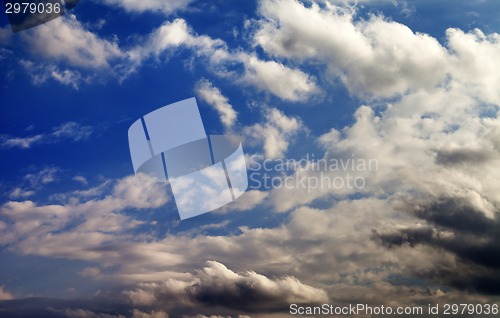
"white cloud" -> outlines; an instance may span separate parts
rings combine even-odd
[[[197,82],[195,89],[195,92],[199,98],[207,103],[213,107],[219,114],[222,122],[226,129],[231,129],[235,123],[237,119],[237,112],[233,108],[226,97],[221,93],[219,89],[214,86],[211,82],[205,79],[203,79]]]
[[[166,22],[149,34],[143,43],[127,52],[130,59],[138,65],[145,59],[149,57],[159,57],[159,55],[166,53],[170,50],[172,51],[180,47],[191,49],[199,56],[208,56],[212,55],[219,50],[225,50],[225,43],[219,39],[213,39],[208,36],[195,34],[188,25],[184,19],[176,19],[171,22]]]
[[[224,306],[240,310],[249,309],[274,309],[283,307],[291,303],[299,303],[306,304],[328,302],[328,297],[325,291],[302,283],[296,278],[287,276],[282,278],[272,279],[252,271],[241,273],[233,272],[224,265],[215,261],[207,261],[206,266],[201,270],[197,271],[193,278],[189,281],[170,280],[163,283],[156,283],[142,284],[135,290],[124,292],[133,303],[139,305],[148,305],[160,303],[165,299],[170,299],[179,302],[190,303],[209,306]]]
[[[97,69],[110,67],[112,60],[123,57],[123,53],[116,42],[112,42],[101,38],[84,28],[74,15],[67,15],[44,24],[24,34],[26,40],[36,53],[44,56],[50,59],[63,61],[73,66]],[[64,77],[64,73],[59,75]]]
[[[9,219],[15,224],[11,227],[1,229],[1,237],[6,238],[16,243],[16,251],[23,253],[34,253],[40,255],[74,257],[88,259],[94,259],[101,254],[92,250],[104,242],[115,237],[110,233],[121,235],[127,230],[135,227],[142,223],[120,212],[126,209],[137,209],[156,208],[165,204],[168,197],[164,189],[153,181],[144,176],[140,175],[136,177],[125,177],[114,184],[111,194],[101,199],[90,199],[81,203],[81,198],[77,196],[67,198],[65,204],[38,205],[31,201],[16,202],[12,201],[3,204],[0,210],[0,216]],[[52,175],[45,173],[36,179],[45,184],[54,180]],[[55,231],[59,231],[78,220],[78,225],[69,232],[62,232],[58,234],[50,234]]]
[[[136,12],[140,13],[145,12],[160,12],[167,15],[171,14],[179,10],[182,10],[187,8],[189,4],[195,0],[144,0],[140,1],[130,0],[96,0],[97,2],[101,2],[107,5],[112,6],[118,6],[124,9],[129,12]]]
[[[266,61],[258,59],[254,54],[240,51],[233,52],[227,48],[226,43],[219,39],[214,39],[205,35],[197,35],[187,24],[184,19],[177,19],[172,22],[167,22],[152,32],[147,38],[143,44],[129,51],[128,55],[135,65],[140,65],[147,57],[158,57],[162,54],[168,54],[179,48],[186,48],[192,50],[197,57],[203,57],[207,59],[211,71],[220,76],[241,84],[253,86],[262,91],[270,93],[284,100],[295,101],[303,101],[318,93],[319,90],[315,83],[315,79],[309,75],[297,69],[290,68],[274,61]],[[230,70],[236,66],[243,66],[244,71],[242,75]]]
[[[500,76],[495,70],[500,67],[497,57],[500,53],[500,34],[494,33],[487,35],[476,29],[469,33],[456,29],[448,29],[446,33],[445,46],[440,44],[438,40],[427,34],[414,32],[407,26],[376,15],[366,19],[357,19],[355,7],[327,4],[320,6],[314,2],[308,7],[295,0],[260,1],[259,11],[262,17],[257,23],[257,31],[253,34],[254,44],[262,47],[268,54],[297,63],[320,63],[326,66],[329,74],[343,82],[354,96],[382,98],[400,96],[405,93],[423,89],[428,91],[446,84],[450,78],[458,85],[486,103],[500,104],[500,94],[496,88],[500,83]]]
[[[481,118],[481,105],[457,87],[450,89],[439,89],[432,93],[421,91],[407,96],[383,112],[379,118],[370,107],[363,107],[358,110],[356,124],[344,130],[345,137],[327,142],[326,146],[332,153],[356,153],[360,156],[378,158],[381,163],[381,172],[373,181],[374,187],[391,192],[404,188],[437,194],[442,193],[464,193],[470,191],[480,193],[489,201],[499,205],[500,197],[492,191],[497,185],[493,179],[483,177],[498,175],[494,168],[500,158],[500,150],[497,145],[499,139],[495,136],[499,123],[498,115],[493,118]]]
[[[24,34],[25,40],[31,47],[35,56],[42,55],[51,62],[39,65],[29,61],[21,61],[21,65],[29,72],[35,85],[41,85],[50,79],[77,89],[83,83],[88,83],[101,74],[111,74],[122,81],[132,74],[147,60],[152,58],[159,59],[173,54],[180,49],[187,49],[202,62],[206,63],[210,71],[237,84],[254,87],[261,91],[266,92],[285,100],[297,102],[307,100],[320,92],[315,78],[296,68],[289,67],[279,62],[259,59],[255,54],[238,48],[233,50],[228,49],[227,45],[222,39],[214,39],[209,36],[196,34],[188,25],[185,20],[180,18],[166,22],[144,37],[138,37],[133,46],[128,49],[120,48],[117,39],[107,40],[90,31],[73,15],[52,21]],[[130,9],[137,7],[137,11],[159,9],[169,6],[166,1],[148,1],[144,2],[130,1],[107,0],[108,4],[118,4]],[[68,65],[75,68],[71,70]],[[92,75],[88,70],[93,70]]]
[[[269,52],[297,62],[318,58],[356,94],[379,96],[403,95],[385,108],[363,105],[356,110],[353,124],[339,130],[334,129],[318,138],[318,143],[328,153],[324,156],[375,158],[380,162],[380,171],[365,174],[367,187],[361,191],[320,189],[310,192],[290,188],[270,193],[248,192],[248,202],[242,202],[242,209],[253,208],[249,201],[263,202],[269,195],[274,207],[269,208],[271,217],[274,211],[291,211],[284,222],[275,228],[242,228],[225,236],[208,236],[196,231],[181,232],[160,238],[149,234],[129,236],[125,233],[141,223],[133,217],[120,213],[126,208],[154,208],[165,202],[158,198],[163,194],[154,184],[137,184],[131,179],[122,179],[107,194],[102,186],[71,195],[63,205],[40,205],[30,201],[4,203],[0,215],[10,223],[0,221],[0,240],[17,252],[92,261],[110,269],[108,274],[87,269],[86,274],[105,279],[111,276],[125,283],[141,283],[126,293],[134,302],[155,308],[168,305],[167,299],[179,306],[194,307],[204,305],[238,303],[245,290],[259,300],[256,304],[265,310],[282,301],[301,301],[300,297],[323,301],[330,295],[339,303],[379,303],[407,304],[472,300],[476,303],[488,302],[489,297],[460,292],[456,279],[471,277],[476,280],[499,277],[496,273],[476,259],[479,265],[463,262],[464,253],[454,253],[450,246],[473,242],[468,251],[498,251],[495,239],[499,205],[500,123],[498,109],[483,103],[498,103],[496,60],[498,45],[497,35],[484,36],[477,31],[467,34],[457,30],[448,30],[448,50],[428,36],[414,33],[405,26],[376,17],[355,23],[351,12],[328,6],[324,9],[314,6],[307,8],[294,1],[269,1],[261,4],[261,12],[267,17],[255,39]],[[232,54],[222,42],[194,34],[183,20],[176,20],[153,32],[144,48],[135,48],[139,59],[158,56],[178,47],[196,49],[215,67],[229,65],[235,61],[249,72],[250,54]],[[303,128],[302,122],[275,109],[265,111],[265,122],[245,128],[247,136],[261,142],[268,158],[284,157],[291,139]],[[465,210],[467,230],[474,231],[473,220],[491,231],[482,237],[466,233],[467,241],[453,241],[461,234],[448,223],[437,223],[447,210],[438,204],[428,220],[417,214],[426,212],[427,206],[443,196],[461,200],[449,210]],[[277,85],[264,89],[286,100],[303,99],[301,91],[285,92]],[[328,208],[310,208],[317,199],[327,199]],[[264,71],[249,82],[256,86],[260,77],[277,76]],[[82,218],[84,222],[66,232],[67,225]],[[406,284],[393,283],[393,277],[409,278]],[[198,271],[207,258],[218,260]],[[258,61],[273,67],[281,67],[279,63]],[[442,245],[431,246],[425,241],[435,240]],[[439,285],[435,291],[426,287],[433,284]],[[483,249],[491,240],[494,248]],[[232,79],[230,72],[222,75]],[[97,193],[101,199],[90,198]]]
[[[300,205],[309,204],[319,198],[325,199],[331,197],[344,198],[353,194],[375,196],[404,195],[409,192],[413,196],[451,196],[464,199],[489,218],[493,218],[500,203],[500,197],[495,189],[500,185],[498,181],[500,177],[497,166],[500,161],[500,140],[497,135],[500,125],[499,112],[493,117],[481,117],[485,106],[472,96],[467,95],[460,85],[452,83],[450,88],[439,88],[432,92],[423,90],[407,95],[399,101],[389,105],[385,111],[377,112],[370,106],[360,106],[354,114],[355,123],[340,130],[333,129],[319,138],[318,142],[326,152],[324,160],[336,160],[359,159],[365,161],[376,160],[378,169],[346,171],[319,171],[312,168],[295,172],[293,177],[321,179],[324,175],[329,181],[336,177],[346,177],[349,173],[351,178],[362,177],[366,186],[362,188],[344,186],[340,188],[318,187],[311,191],[292,183],[292,187],[273,190],[270,195],[271,202],[278,211],[286,211]]]
[[[367,20],[354,21],[355,12],[350,8],[348,9],[327,4],[322,8],[314,2],[308,9],[296,0],[260,1],[260,13],[264,18],[258,22],[259,29],[254,36],[255,44],[260,46],[271,55],[291,59],[305,61],[318,61],[326,64],[330,73],[341,80],[353,94],[360,95],[390,96],[403,93],[416,87],[431,88],[444,79],[448,70],[446,50],[433,38],[424,34],[416,34],[404,25],[375,16]]]
[[[448,29],[446,33],[447,35],[449,48],[452,53],[452,74],[463,87],[463,89],[469,91],[476,97],[488,103],[500,105],[500,92],[498,88],[500,85],[500,74],[494,70],[500,68],[500,63],[498,57],[500,54],[500,34],[496,33],[485,35],[481,30],[476,29],[469,33],[466,33],[458,29]]]
[[[355,300],[375,302],[390,298],[397,304],[411,303],[417,299],[434,302],[429,296],[426,287],[393,285],[388,281],[395,275],[410,275],[422,268],[432,268],[434,263],[441,269],[458,264],[452,255],[426,248],[396,250],[387,250],[373,238],[373,228],[382,231],[399,228],[417,222],[415,218],[396,209],[384,200],[372,199],[362,199],[353,201],[345,200],[328,209],[299,208],[292,213],[289,220],[280,227],[269,229],[257,228],[253,229],[241,228],[242,234],[227,236],[170,236],[159,243],[173,255],[188,249],[192,252],[177,269],[183,274],[187,266],[194,266],[210,255],[219,260],[216,264],[210,261],[203,270],[179,279],[170,274],[170,278],[163,281],[161,272],[155,276],[161,281],[141,283],[134,289],[126,293],[136,304],[155,306],[162,303],[164,309],[175,303],[179,306],[200,307],[196,301],[199,295],[204,304],[214,306],[220,302],[228,307],[235,305],[241,313],[247,304],[237,298],[240,294],[255,295],[252,310],[272,307],[287,298],[278,297],[281,284],[274,284],[254,272],[262,270],[279,277],[293,275],[315,286],[321,286],[340,303],[349,303]],[[251,268],[248,272],[236,273],[226,268],[226,262],[242,269]],[[315,294],[316,301],[323,301],[321,294],[302,291],[303,296]],[[284,287],[287,297],[294,297],[290,290],[298,290],[288,286]],[[452,296],[468,297],[451,291],[444,298]],[[253,291],[241,292],[248,286],[252,286]],[[413,259],[420,259],[417,265]],[[267,295],[262,298],[255,294]],[[334,283],[325,284],[326,280]],[[261,302],[256,299],[266,299]]]
[[[255,55],[240,54],[239,56],[245,67],[245,72],[243,76],[242,81],[253,85],[262,91],[267,91],[284,100],[293,101],[303,101],[307,100],[312,96],[319,93],[319,89],[316,85],[313,77],[297,69],[287,67],[280,63],[273,61],[265,61],[258,59]]]
[[[252,126],[244,128],[244,133],[247,137],[251,138],[250,142],[254,142],[263,144],[265,156],[270,159],[283,157],[287,151],[290,141],[298,132],[304,128],[302,122],[298,119],[293,117],[289,117],[279,110],[274,108],[265,110],[265,115],[266,121],[262,124],[258,123]]]
[[[468,33],[455,29],[448,29],[446,48],[429,35],[416,33],[404,25],[374,15],[367,20],[356,19],[353,7],[339,7],[331,4],[306,6],[295,0],[260,1],[261,18],[253,40],[268,53],[295,63],[324,63],[329,73],[340,79],[354,95],[383,98],[391,96],[399,96],[385,111],[364,105],[355,112],[355,124],[340,131],[335,129],[318,139],[328,152],[326,156],[374,158],[380,162],[381,171],[361,175],[369,181],[368,187],[360,191],[353,189],[319,189],[309,192],[302,189],[280,189],[272,192],[271,198],[278,210],[286,210],[302,204],[308,204],[316,199],[331,196],[343,197],[355,193],[379,195],[401,191],[416,191],[435,195],[449,193],[468,198],[488,217],[493,216],[494,206],[499,206],[498,195],[492,193],[498,177],[494,167],[498,160],[498,140],[494,136],[497,130],[500,81],[496,66],[500,50],[498,33],[487,35],[478,30]],[[297,175],[315,176],[309,172],[296,172]]]
[[[417,224],[418,219],[397,208],[393,201],[373,198],[339,201],[329,209],[297,208],[284,223],[276,228],[240,228],[237,234],[222,236],[211,236],[180,232],[160,239],[149,235],[128,236],[119,231],[113,232],[112,225],[125,230],[134,219],[107,221],[108,213],[119,213],[128,192],[114,191],[114,195],[101,200],[91,200],[66,208],[62,206],[35,206],[29,202],[5,204],[2,208],[2,217],[8,217],[15,228],[0,225],[1,237],[14,250],[24,253],[93,261],[110,270],[99,274],[98,269],[87,269],[85,273],[101,280],[117,279],[121,282],[138,284],[124,294],[143,309],[169,310],[173,307],[181,310],[220,307],[233,308],[241,312],[258,312],[282,308],[291,302],[325,302],[331,295],[340,304],[355,301],[382,302],[390,297],[397,305],[414,301],[435,302],[426,287],[418,285],[403,286],[390,284],[392,276],[409,277],[435,265],[441,270],[458,266],[458,260],[449,253],[424,247],[388,250],[374,238],[374,228],[379,234]],[[85,217],[86,227],[77,226],[69,232],[62,231],[70,215],[77,218]],[[467,299],[472,296],[449,290],[440,300]],[[22,239],[7,240],[14,233],[21,233]],[[209,262],[202,270],[198,270],[208,257],[218,262]],[[140,198],[152,191],[146,189]],[[227,268],[239,268],[233,271]]]

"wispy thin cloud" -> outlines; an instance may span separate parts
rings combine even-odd
[[[24,179],[26,181],[33,187],[37,187],[41,185],[44,185],[55,182],[58,180],[57,174],[61,171],[59,168],[55,167],[46,167],[35,173],[30,173],[25,176]]]
[[[43,133],[35,135],[23,137],[12,136],[7,134],[0,134],[0,148],[6,149],[13,148],[28,149],[37,145],[55,143],[63,141],[69,141],[73,142],[82,141],[87,139],[96,132],[92,126],[82,125],[75,122],[68,122],[55,127],[54,127],[50,133]]]
[[[219,114],[222,122],[226,129],[231,129],[235,123],[237,119],[237,113],[229,102],[227,97],[224,96],[218,88],[214,86],[211,82],[205,79],[202,79],[196,84],[195,91],[198,96],[204,101],[213,107]]]
[[[69,86],[78,91],[81,82],[89,82],[91,79],[91,77],[83,77],[79,71],[67,69],[62,69],[52,64],[38,64],[31,61],[25,60],[21,60],[19,63],[29,75],[31,77],[31,81],[35,86],[39,86],[45,83],[51,79],[56,81],[64,85]]]
[[[13,199],[26,198],[31,196],[36,193],[34,192],[36,191],[23,189],[19,187],[16,188],[10,192],[9,197]]]

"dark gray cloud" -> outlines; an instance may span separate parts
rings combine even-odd
[[[289,276],[272,279],[252,271],[241,273],[235,273],[222,264],[214,261],[208,261],[206,267],[198,271],[191,280],[185,281],[171,279],[163,283],[156,283],[142,284],[136,290],[124,292],[135,305],[170,306],[174,307],[183,304],[195,308],[225,308],[224,312],[235,310],[242,312],[274,312],[285,311],[291,303],[306,304],[317,304],[329,301],[325,291],[302,283],[296,278]]]
[[[497,216],[499,212],[497,210],[493,219],[487,217],[464,199],[447,197],[435,199],[431,202],[423,204],[416,202],[412,202],[407,206],[408,212],[426,221],[426,226],[412,227],[380,233],[374,229],[374,238],[388,248],[414,248],[420,245],[428,246],[453,255],[457,260],[452,264],[436,260],[435,267],[422,272],[416,272],[415,275],[424,278],[430,279],[467,291],[496,295],[500,295],[500,223]]]
[[[111,292],[87,299],[66,300],[43,298],[34,298],[0,301],[0,317],[5,318],[33,317],[42,318],[130,318],[159,318],[192,316],[197,317],[213,316],[228,317],[239,317],[241,313],[271,313],[286,312],[291,303],[304,304],[318,304],[328,302],[328,297],[325,291],[305,284],[293,277],[288,276],[277,278],[270,278],[252,271],[237,273],[232,271],[222,264],[214,261],[208,261],[205,267],[186,279],[169,279],[161,283],[140,283],[135,289],[117,293]]]
[[[72,312],[80,315],[73,315],[72,317],[90,318],[93,317],[107,318],[116,317],[131,317],[132,308],[128,305],[115,299],[109,299],[104,297],[94,298],[83,300],[75,300],[53,299],[41,297],[36,297],[32,298],[20,299],[0,301],[0,316],[3,318],[18,318],[25,317],[48,318],[55,318],[70,317]],[[85,310],[82,309],[78,310],[78,308],[85,308]],[[94,316],[89,315],[93,312]]]
[[[495,154],[487,152],[482,149],[481,150],[467,149],[457,149],[453,150],[440,150],[436,152],[436,163],[442,165],[454,165],[463,164],[467,165],[471,164],[473,165],[482,164],[486,162],[491,159],[494,159],[499,154]]]
[[[463,199],[449,197],[451,198],[441,198],[434,202],[416,209],[414,212],[417,216],[430,222],[437,226],[440,226],[466,233],[480,234],[487,235],[492,234],[494,230],[498,227],[498,222],[487,218],[482,212],[473,207],[470,203]]]

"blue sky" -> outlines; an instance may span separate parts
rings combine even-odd
[[[146,2],[119,0],[81,1],[71,13],[30,30],[12,34],[6,15],[0,14],[0,143],[1,159],[0,182],[0,309],[11,315],[30,315],[29,309],[17,311],[16,301],[49,317],[169,317],[203,315],[275,317],[286,316],[289,303],[361,303],[415,305],[449,302],[498,302],[498,256],[500,132],[499,106],[500,4],[496,1],[314,1],[276,0],[242,1],[153,0]],[[354,173],[367,182],[363,189],[324,188],[307,191],[299,187],[251,189],[237,201],[217,211],[181,222],[169,187],[133,176],[126,131],[135,120],[157,108],[195,96],[208,134],[240,135],[247,156],[260,155],[262,161],[310,158],[342,158],[377,159],[379,170]],[[317,174],[307,171],[288,171],[288,175],[315,178]],[[346,170],[327,175],[345,177]],[[39,305],[30,297],[44,297]]]

